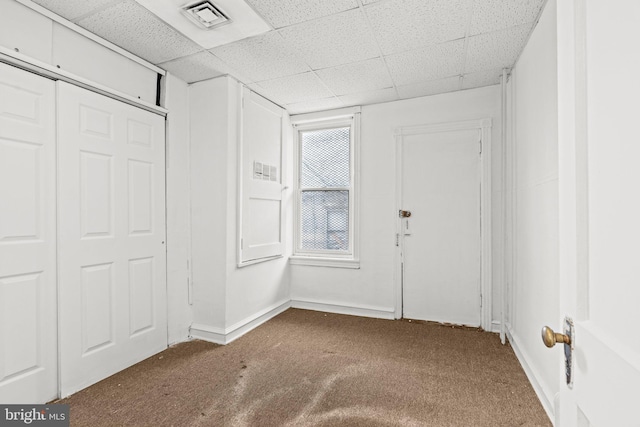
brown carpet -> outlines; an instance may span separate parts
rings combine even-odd
[[[511,349],[500,344],[497,335],[471,329],[416,322],[382,320],[290,309],[227,346],[195,341],[179,344],[60,402],[71,404],[71,426],[433,426],[552,426]]]

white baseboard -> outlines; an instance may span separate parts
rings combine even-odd
[[[501,325],[499,321],[495,321],[494,319],[491,324],[491,330],[490,332],[496,333],[500,333],[501,331]]]
[[[190,337],[193,338],[224,345],[228,344],[257,327],[288,309],[291,305],[289,300],[272,305],[264,309],[257,313],[227,328],[222,328],[196,323],[192,324],[190,330]]]
[[[316,301],[296,299],[291,301],[291,307],[295,308],[332,313],[358,316],[393,320],[395,317],[395,312],[393,308],[386,308],[366,306],[361,306],[347,305],[332,303],[327,303]]]
[[[512,347],[516,356],[529,380],[536,394],[552,424],[554,424],[555,417],[553,404],[547,396],[535,373],[521,349],[520,341],[512,334],[511,328],[507,328],[506,332],[508,340]]]

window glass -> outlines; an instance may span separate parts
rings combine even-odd
[[[349,247],[349,191],[342,191],[330,190],[326,191],[301,191],[301,248],[305,250],[328,250],[347,251]]]
[[[306,131],[301,133],[301,179],[300,184],[302,188],[348,187],[350,183],[350,127]]]

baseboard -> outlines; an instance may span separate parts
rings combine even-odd
[[[193,323],[190,328],[190,333],[189,337],[192,339],[197,339],[214,343],[223,345],[226,344],[226,334],[223,328],[219,328],[208,325],[203,324]]]
[[[227,328],[226,329],[226,344],[231,342],[276,316],[287,310],[291,305],[290,300],[286,300],[268,307],[253,315]]]
[[[386,308],[366,306],[361,306],[347,305],[332,303],[327,303],[316,301],[297,299],[291,301],[291,307],[301,309],[341,314],[375,318],[388,319],[393,320],[395,317],[395,312],[393,308]]]
[[[223,345],[229,344],[243,335],[290,308],[291,302],[288,300],[273,305],[264,309],[253,315],[224,329],[207,325],[194,323],[190,326],[190,338],[198,339]]]
[[[501,325],[499,321],[495,321],[494,319],[491,324],[491,330],[490,332],[496,333],[500,333],[501,331]]]
[[[507,328],[506,332],[508,340],[512,347],[516,356],[529,380],[537,396],[552,424],[554,424],[555,417],[554,414],[554,406],[545,393],[534,372],[523,353],[521,347],[519,340],[513,336],[510,328]]]

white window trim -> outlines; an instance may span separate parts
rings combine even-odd
[[[356,107],[317,113],[306,114],[293,116],[291,119],[294,135],[294,242],[293,254],[289,259],[291,265],[300,265],[356,269],[360,268],[359,255],[359,228],[360,218],[359,187],[360,155],[359,151],[360,141],[360,107]],[[350,154],[351,158],[350,164],[349,219],[349,236],[350,248],[349,252],[325,251],[305,251],[300,249],[300,199],[301,195],[300,178],[300,131],[339,127],[343,125],[349,125],[351,129]]]

